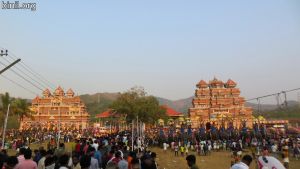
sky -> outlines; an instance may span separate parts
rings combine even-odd
[[[193,95],[196,88],[196,83],[202,79],[208,81],[215,77],[226,82],[230,78],[237,82],[243,96],[247,99],[281,91],[300,87],[300,2],[296,0],[265,0],[239,1],[241,0],[213,1],[151,0],[146,1],[136,0],[82,1],[43,1],[27,0],[19,3],[29,2],[36,3],[36,11],[21,9],[0,9],[0,47],[8,50],[17,58],[21,58],[23,62],[56,86],[61,85],[65,90],[72,88],[76,94],[91,94],[99,92],[123,92],[134,86],[143,86],[148,94],[175,100],[189,97]],[[41,90],[17,76],[12,70],[26,72],[19,64],[2,74],[34,92],[31,93],[0,76],[0,93],[8,92],[13,96],[29,98],[34,98],[36,94],[41,94]],[[289,99],[297,99],[300,91],[287,94]],[[0,62],[8,64],[7,60],[0,56]],[[44,88],[35,82],[31,81],[40,88]]]

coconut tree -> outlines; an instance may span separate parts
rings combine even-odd
[[[27,101],[24,99],[16,99],[13,103],[13,110],[14,114],[18,116],[19,118],[20,123],[24,118],[25,117],[32,117],[31,112],[30,108],[29,110],[29,105]]]
[[[1,95],[1,99],[0,114],[0,123],[2,127],[3,123],[4,116],[6,113],[8,106],[11,102],[12,100],[8,92],[7,92],[3,95]]]

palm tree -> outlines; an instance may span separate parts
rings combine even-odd
[[[16,99],[13,103],[13,110],[14,114],[16,114],[19,118],[19,122],[21,122],[24,118],[25,117],[32,117],[31,112],[30,108],[29,110],[29,105],[25,99]]]
[[[1,108],[2,111],[5,111],[10,103],[11,103],[11,99],[9,94],[7,91],[5,94],[1,96],[2,105]]]
[[[1,100],[0,115],[0,125],[2,128],[4,116],[5,115],[9,104],[11,103],[12,99],[11,99],[9,94],[7,91],[5,94],[1,96]]]

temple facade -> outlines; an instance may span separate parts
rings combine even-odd
[[[206,128],[212,125],[216,127],[227,127],[231,126],[237,128],[244,126],[251,128],[253,127],[252,110],[252,108],[245,106],[245,99],[240,96],[240,90],[235,86],[237,85],[234,81],[230,79],[225,83],[215,78],[207,83],[203,79],[196,85],[195,96],[192,102],[193,107],[189,109],[189,114],[193,129],[194,128],[198,128],[201,126],[206,126]]]
[[[84,129],[88,127],[89,119],[89,115],[84,104],[81,100],[79,96],[74,96],[74,93],[72,89],[70,89],[65,93],[61,87],[59,87],[52,93],[47,89],[41,94],[44,96],[40,97],[38,96],[32,100],[32,104],[30,107],[31,113],[30,111],[31,117],[29,118],[24,118],[21,122],[20,129],[26,129],[36,127],[36,128],[56,130],[57,129]]]

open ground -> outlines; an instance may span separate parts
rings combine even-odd
[[[193,154],[196,155],[196,161],[197,165],[202,169],[229,169],[230,167],[231,157],[230,152],[226,151],[226,152],[222,151],[218,152],[212,152],[211,155],[205,156],[199,156],[195,154],[197,153],[190,150],[189,154]],[[157,156],[156,160],[160,169],[188,169],[187,162],[186,164],[185,156],[183,157],[181,156],[175,157],[173,151],[169,150],[165,152],[161,148],[157,147],[152,147],[148,149],[153,152],[156,152]],[[300,160],[296,160],[296,159],[290,156],[290,169],[299,169],[300,167]],[[41,146],[46,147],[46,144],[33,144],[29,147],[32,149],[37,149]],[[71,143],[67,143],[66,146],[66,150],[71,153]],[[250,169],[256,169],[255,161],[253,161],[250,167]],[[16,151],[10,149],[9,152],[8,150],[9,155],[15,155]],[[251,153],[246,150],[243,154],[243,155],[248,153],[250,154]]]

